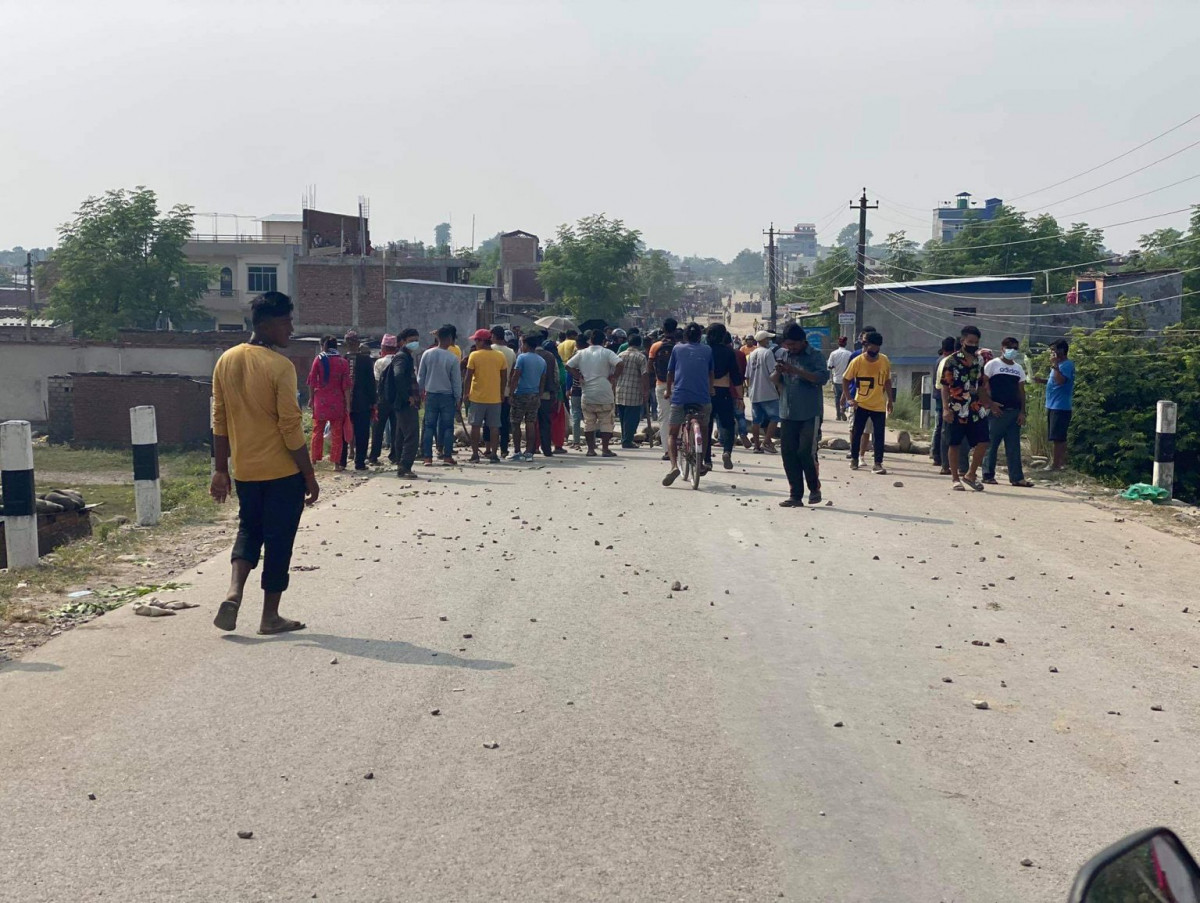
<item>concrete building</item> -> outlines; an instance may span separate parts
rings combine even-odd
[[[295,262],[301,253],[300,217],[286,214],[277,214],[260,219],[261,232],[257,234],[194,234],[184,246],[184,252],[190,262],[210,267],[215,275],[200,303],[206,315],[195,320],[171,324],[176,330],[195,330],[242,331],[249,327],[249,304],[254,296],[264,291],[279,291],[291,295],[293,291]]]
[[[386,328],[389,333],[398,334],[404,328],[415,328],[421,332],[423,348],[431,342],[431,333],[444,324],[453,324],[458,330],[458,343],[464,351],[470,347],[470,336],[476,329],[490,325],[496,314],[493,305],[493,289],[485,286],[414,279],[393,279],[386,283],[387,297]]]
[[[1183,273],[1178,270],[1088,274],[1077,278],[1074,296],[1068,296],[1065,303],[1033,305],[1028,332],[1031,342],[1043,344],[1068,335],[1072,329],[1096,330],[1121,315],[1120,305],[1123,301],[1137,304],[1126,311],[1133,324],[1151,334],[1181,323],[1183,308]]]
[[[497,275],[497,286],[500,296],[497,300],[497,315],[531,314],[537,316],[536,311],[545,306],[548,299],[537,277],[543,255],[538,236],[521,230],[500,234],[500,266]]]
[[[779,256],[785,259],[796,258],[806,258],[815,260],[818,255],[817,233],[815,223],[797,223],[793,229],[794,235],[781,235],[776,242]]]
[[[951,241],[969,222],[977,220],[989,221],[993,219],[1003,202],[1000,198],[987,198],[982,208],[971,201],[971,193],[963,191],[956,195],[953,202],[948,201],[933,210],[933,239],[946,243]]]
[[[845,334],[853,336],[865,325],[874,326],[884,337],[883,350],[893,365],[893,383],[897,391],[919,393],[921,377],[930,373],[936,360],[939,341],[946,336],[958,337],[963,326],[972,324],[980,328],[984,347],[998,347],[1002,338],[1013,334],[1027,344],[1033,279],[1025,277],[984,277],[958,279],[866,284],[860,310],[853,285],[834,291],[842,312],[857,313],[857,326],[844,326]],[[1012,320],[998,321],[979,318],[977,314],[1012,317]]]

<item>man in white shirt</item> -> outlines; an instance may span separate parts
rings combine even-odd
[[[595,330],[591,336],[591,345],[575,353],[565,364],[574,378],[582,385],[581,401],[588,458],[597,456],[595,444],[596,434],[600,434],[603,457],[616,457],[609,447],[614,428],[615,385],[624,368],[624,363],[614,351],[604,347],[604,335],[602,330]]]
[[[843,377],[852,357],[852,353],[847,347],[847,336],[841,336],[838,340],[838,347],[831,352],[827,361],[831,374],[835,402],[836,420],[848,420],[844,409],[843,388]]]
[[[776,366],[776,359],[770,347],[773,334],[764,330],[753,335],[758,347],[747,355],[746,379],[749,398],[752,404],[752,440],[755,454],[761,454],[765,451],[774,454],[776,450],[773,441],[780,419],[779,396],[778,391],[772,379]],[[760,429],[765,429],[765,441],[760,441]]]

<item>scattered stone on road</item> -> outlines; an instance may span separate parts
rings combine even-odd
[[[484,742],[483,745],[484,749],[494,750],[499,748],[499,743],[492,741],[490,742]]]
[[[238,830],[237,833],[237,837],[241,839],[246,840],[253,838],[253,831],[245,830]]]
[[[975,708],[981,710],[985,710],[989,709],[989,703],[985,700],[979,699],[975,699],[972,704]]]

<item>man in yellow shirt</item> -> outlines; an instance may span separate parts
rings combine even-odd
[[[239,526],[232,553],[232,573],[229,591],[213,622],[221,630],[234,631],[247,579],[262,557],[263,610],[258,634],[275,634],[305,628],[304,623],[279,616],[280,598],[288,586],[292,549],[304,506],[315,503],[320,493],[305,440],[297,397],[297,379],[293,363],[274,349],[286,346],[292,333],[292,303],[287,295],[270,291],[252,299],[253,332],[249,341],[226,351],[216,363],[213,376],[213,423],[215,470],[209,492],[219,504],[227,500],[231,487],[230,460],[239,503]]]
[[[854,411],[851,433],[851,470],[859,469],[859,453],[866,424],[869,420],[872,425],[874,457],[873,474],[887,474],[883,464],[885,419],[893,410],[890,360],[880,352],[884,337],[876,331],[865,335],[862,353],[853,359],[843,375],[844,397],[850,398]],[[850,396],[851,383],[856,386],[854,396]]]
[[[504,355],[492,347],[492,332],[486,329],[480,329],[471,336],[477,347],[467,358],[463,397],[470,401],[469,415],[470,419],[472,454],[469,463],[480,463],[479,445],[482,428],[488,426],[487,450],[489,462],[494,464],[501,463],[496,451],[500,432],[503,386],[507,378],[507,361]]]
[[[574,356],[577,349],[578,330],[573,329],[566,330],[564,339],[559,343],[557,348],[560,359],[564,362]]]

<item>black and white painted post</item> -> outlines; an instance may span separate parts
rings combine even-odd
[[[161,518],[161,488],[159,476],[159,462],[155,410],[154,406],[138,406],[130,409],[130,416],[133,458],[133,469],[137,523],[141,526],[153,526],[158,524]]]
[[[6,554],[9,568],[37,567],[39,560],[37,520],[31,426],[28,421],[14,420],[0,424],[0,486],[3,492]]]
[[[921,400],[920,427],[923,429],[928,429],[930,424],[932,403],[931,395],[932,385],[932,378],[929,374],[921,377]]]
[[[1153,467],[1153,481],[1155,486],[1167,490],[1169,499],[1173,493],[1176,425],[1177,419],[1177,404],[1171,401],[1161,400],[1157,404],[1157,411],[1154,466]]]

